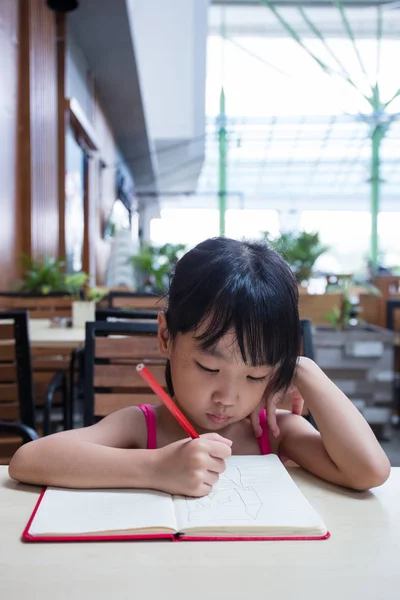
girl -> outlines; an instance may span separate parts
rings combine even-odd
[[[91,427],[58,433],[24,445],[14,455],[9,467],[10,477],[27,483],[77,488],[122,487],[158,489],[173,494],[200,496],[208,494],[225,468],[225,462],[231,454],[256,454],[272,452],[292,460],[309,471],[330,482],[358,490],[381,485],[389,476],[390,464],[366,421],[344,394],[329,380],[313,361],[299,356],[301,347],[297,301],[297,285],[290,268],[279,255],[263,244],[216,238],[199,244],[179,261],[170,287],[168,309],[158,317],[158,339],[161,354],[167,359],[166,380],[171,396],[201,435],[199,439],[191,441],[164,406],[129,407],[113,413]],[[304,399],[318,426],[318,431],[299,414],[276,410],[276,403],[293,389],[297,400]]]

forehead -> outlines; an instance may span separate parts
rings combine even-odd
[[[243,363],[243,361],[236,334],[234,330],[230,330],[225,334],[212,346],[205,348],[204,349],[202,341],[199,337],[202,332],[200,328],[192,335],[192,343],[195,349],[203,353],[217,358],[221,358],[229,362],[236,362]]]

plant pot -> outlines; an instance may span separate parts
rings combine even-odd
[[[95,321],[95,302],[85,301],[74,301],[72,304],[72,324],[74,328],[84,328],[86,323]]]

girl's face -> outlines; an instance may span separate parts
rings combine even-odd
[[[202,350],[195,336],[201,334],[201,329],[195,333],[178,334],[174,340],[170,340],[164,314],[159,314],[159,341],[161,354],[170,360],[171,372],[175,395],[175,399],[190,420],[198,426],[209,431],[217,431],[245,418],[254,410],[261,401],[267,385],[274,372],[274,366],[265,366],[252,367],[244,364],[233,332],[228,333],[220,339],[216,346],[207,350]]]

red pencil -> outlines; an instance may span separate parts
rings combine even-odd
[[[139,374],[147,383],[152,390],[156,394],[182,427],[191,438],[194,439],[201,437],[199,435],[179,409],[170,397],[159,384],[144,364],[140,364],[135,367]]]

